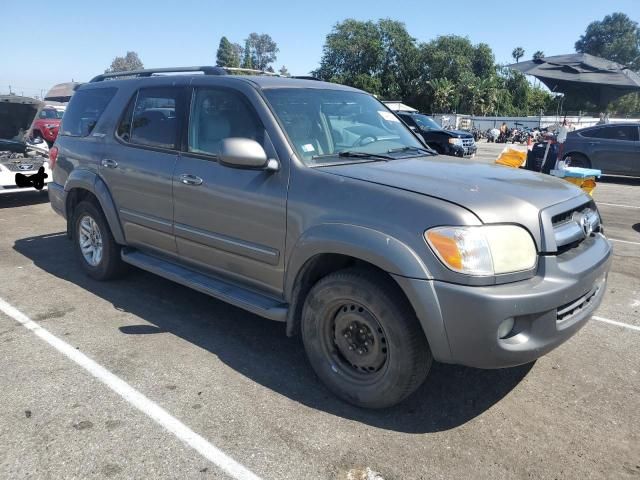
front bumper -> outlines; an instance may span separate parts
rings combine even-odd
[[[602,234],[595,234],[574,249],[559,256],[542,256],[539,263],[538,274],[532,279],[499,285],[476,287],[426,280],[406,279],[399,281],[413,305],[426,333],[434,358],[439,361],[481,368],[497,368],[513,366],[531,362],[563,343],[584,326],[601,302],[606,288],[606,279],[610,267],[612,251],[611,246]],[[514,329],[503,339],[498,338],[498,327],[508,318],[514,318]]]
[[[18,188],[15,181],[15,174],[20,173],[28,176],[29,175],[36,174],[39,170],[16,171],[12,171],[5,167],[1,167],[0,170],[0,190],[5,190],[3,189],[12,190]],[[45,161],[44,165],[44,171],[47,176],[45,180],[45,186],[49,183],[51,179],[52,173],[47,163]]]
[[[467,146],[455,145],[449,145],[450,151],[449,155],[460,157],[473,157],[477,151],[477,147],[475,143]]]

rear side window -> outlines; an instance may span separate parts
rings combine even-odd
[[[242,94],[231,90],[210,88],[196,89],[191,109],[188,147],[190,152],[218,155],[221,141],[226,138],[233,137],[248,138],[263,144],[264,140],[264,128],[259,119]]]
[[[61,128],[61,135],[85,137],[91,134],[100,117],[111,100],[114,96],[117,90],[116,88],[94,88],[92,89],[80,90],[74,94],[68,107],[65,113]]]
[[[180,121],[183,117],[184,107],[184,88],[162,87],[141,89],[136,97],[128,107],[117,129],[117,135],[123,140],[135,144],[170,149],[178,149]]]
[[[638,141],[639,139],[638,127],[632,126],[617,126],[613,125],[611,126],[603,127],[585,132],[583,135],[590,138],[594,138],[615,140],[632,141]]]

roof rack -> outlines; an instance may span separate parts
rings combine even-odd
[[[109,79],[127,77],[149,77],[155,74],[189,72],[201,72],[207,75],[227,75],[227,68],[211,66],[196,66],[194,67],[178,67],[164,68],[146,69],[122,72],[105,73],[97,76],[91,79],[90,83],[100,82]]]
[[[277,73],[261,70],[245,68],[235,67],[217,67],[229,72],[237,72],[241,73],[243,72],[259,74],[271,76],[275,76],[280,77],[281,75]]]

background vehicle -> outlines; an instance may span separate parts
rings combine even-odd
[[[123,273],[127,264],[142,268],[272,320],[285,322],[288,335],[300,333],[311,365],[328,388],[353,405],[375,408],[393,405],[417,389],[428,373],[432,360],[495,369],[529,362],[561,344],[584,325],[603,297],[611,258],[610,245],[600,230],[600,219],[592,199],[569,183],[532,172],[437,156],[427,149],[397,117],[373,96],[349,87],[316,81],[262,76],[231,76],[215,66],[128,72],[129,79],[109,80],[123,73],[101,75],[77,90],[69,105],[50,159],[54,165],[49,192],[52,207],[67,219],[67,230],[82,268],[93,278],[105,280]],[[153,75],[179,71],[206,73],[202,75]]]
[[[442,128],[430,117],[421,113],[405,112],[395,112],[410,128],[418,133],[430,147],[440,154],[461,157],[470,157],[474,156],[477,150],[473,134],[469,132],[458,130],[450,130]]]
[[[65,110],[65,107],[56,107],[48,105],[41,109],[33,123],[32,128],[33,136],[43,138],[49,146],[52,146],[58,134],[59,126]]]
[[[13,95],[0,96],[0,190],[17,188],[15,180],[16,173],[27,175],[35,174],[42,166],[48,176],[47,181],[52,177],[48,164],[48,157],[49,148],[43,140],[29,138],[29,129],[41,106],[41,102],[33,98]]]
[[[640,176],[640,139],[638,123],[629,122],[601,125],[569,132],[563,148],[563,158],[571,158],[570,165],[599,169],[605,174]]]

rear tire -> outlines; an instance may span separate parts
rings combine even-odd
[[[126,265],[121,259],[120,253],[121,247],[115,242],[107,221],[101,209],[89,201],[81,201],[75,208],[73,214],[73,238],[75,251],[82,268],[89,276],[97,280],[110,280],[123,274],[126,270]]]
[[[575,167],[588,168],[592,168],[589,159],[585,156],[581,154],[568,154],[564,156],[565,161],[570,158],[570,166]]]
[[[323,278],[310,290],[304,305],[302,315],[302,338],[307,355],[315,372],[331,391],[344,400],[359,407],[382,408],[397,404],[417,389],[425,379],[432,363],[432,357],[426,338],[410,305],[393,282],[378,272],[353,268],[336,272]]]

